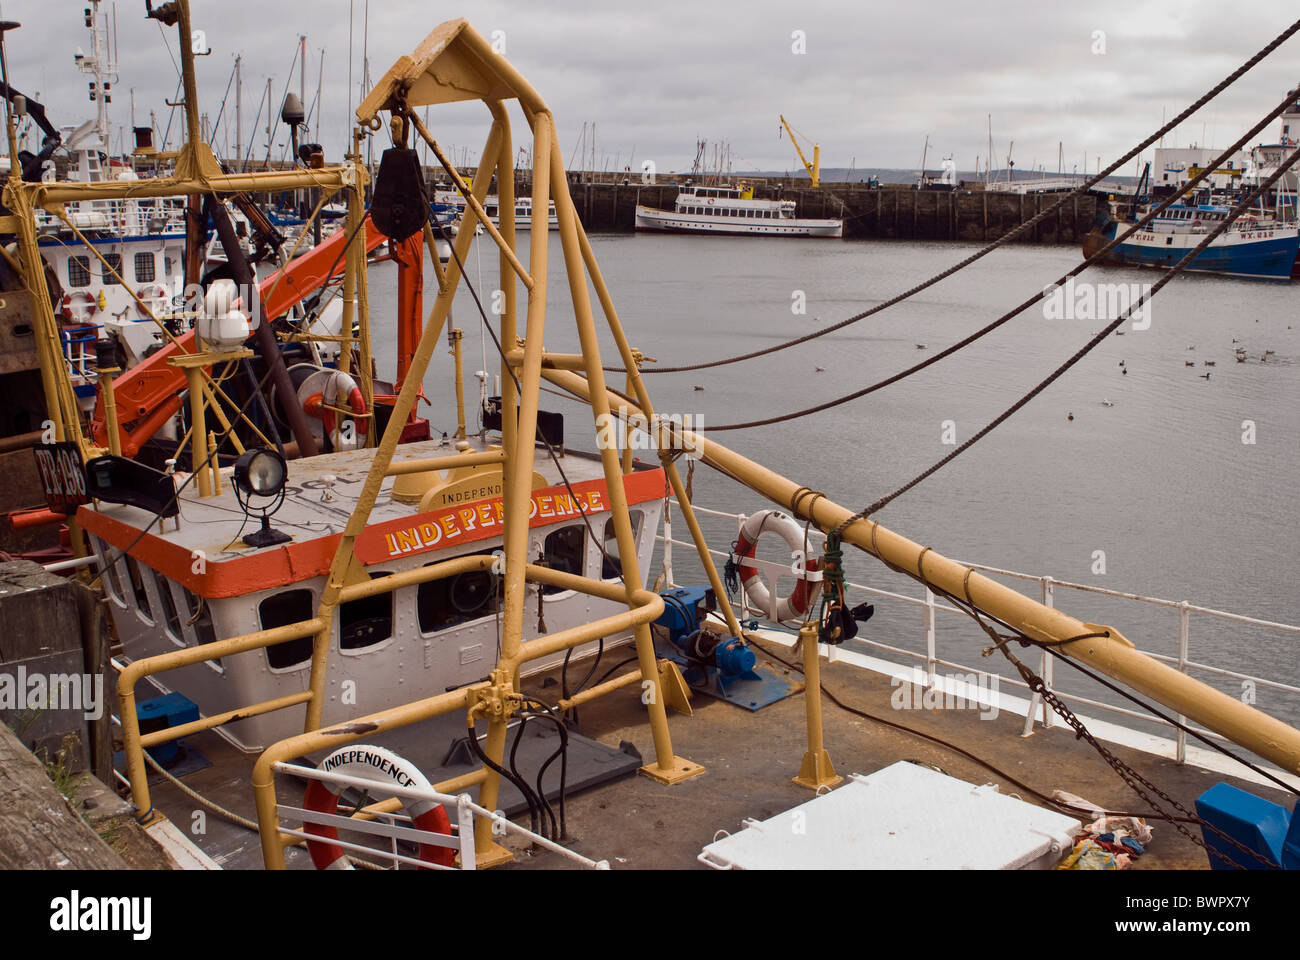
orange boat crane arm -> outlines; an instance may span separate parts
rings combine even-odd
[[[187,384],[184,371],[168,363],[170,357],[194,351],[194,332],[189,331],[114,379],[115,396],[122,454],[133,458],[148,439],[180,409]],[[342,277],[345,267],[343,252],[347,239],[345,230],[340,231],[258,283],[263,323],[283,315],[295,304]],[[101,388],[90,424],[93,441],[103,447],[108,446],[108,427],[105,420]],[[388,239],[367,218],[364,222],[365,250],[368,255]]]

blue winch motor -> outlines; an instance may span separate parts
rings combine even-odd
[[[665,611],[653,624],[666,628],[669,641],[691,661],[716,668],[725,676],[738,676],[752,673],[757,660],[755,656],[742,639],[702,629],[703,622],[708,611],[716,610],[716,598],[709,587],[682,587],[661,593],[665,601]]]

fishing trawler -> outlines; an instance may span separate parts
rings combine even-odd
[[[1250,148],[1250,163],[1244,170],[1207,170],[1192,166],[1192,172],[1209,174],[1206,184],[1195,195],[1159,208],[1151,204],[1133,211],[1131,223],[1148,210],[1155,215],[1146,228],[1128,235],[1107,254],[1106,261],[1117,265],[1168,268],[1192,251],[1216,225],[1227,222],[1227,228],[1184,268],[1191,272],[1285,281],[1300,276],[1300,224],[1296,211],[1296,173],[1281,166],[1296,149],[1291,133],[1300,122],[1300,89],[1289,92],[1290,105],[1281,112],[1282,133],[1279,143]],[[1083,255],[1090,256],[1112,241],[1126,225],[1115,221],[1107,206],[1097,227],[1084,238]],[[1281,169],[1281,175],[1274,186],[1258,199],[1258,207],[1232,220],[1233,200]],[[1224,173],[1233,174],[1238,187],[1234,194],[1211,189],[1215,177]],[[1136,192],[1140,197],[1151,173],[1147,164]],[[1182,171],[1173,171],[1177,182],[1187,183]]]
[[[1300,731],[1190,676],[1186,656],[1175,665],[1145,655],[1116,628],[1085,622],[1048,602],[1060,584],[1041,577],[1043,603],[1002,582],[1009,571],[958,563],[720,445],[689,421],[656,413],[639,365],[648,358],[629,341],[570,196],[551,111],[536,90],[464,19],[444,23],[390,69],[360,105],[349,163],[304,171],[223,174],[199,137],[188,0],[152,12],[180,35],[189,137],[176,175],[155,185],[160,192],[211,197],[312,185],[347,195],[349,227],[258,291],[266,318],[334,284],[359,322],[340,325],[340,368],[228,409],[212,400],[202,375],[248,359],[246,302],[214,284],[187,341],[170,345],[191,412],[185,458],[156,470],[120,454],[113,377],[102,378],[107,444],[90,442],[61,381],[47,396],[60,441],[49,490],[89,538],[84,564],[103,586],[121,645],[113,654],[122,749],[119,775],[149,833],[196,865],[233,867],[477,869],[490,866],[683,867],[1039,867],[1119,856],[1098,845],[1128,818],[1159,866],[1299,865],[1300,828],[1279,801],[1300,784]],[[445,256],[429,257],[438,290],[426,322],[418,305],[424,258],[437,250],[413,146],[423,140],[454,182],[463,182],[420,116],[425,105],[480,100],[492,118],[475,187],[463,190],[466,227],[481,224],[499,259],[502,311],[486,323],[499,349],[501,393],[486,405],[482,436],[467,437],[462,400],[456,439],[435,440],[413,420],[424,377],[447,323],[477,231],[462,228]],[[1056,654],[1132,687],[1261,758],[1247,767],[1076,715],[1049,680]],[[845,582],[844,548],[852,547],[923,588],[929,646],[918,669],[844,647],[872,612],[853,598],[897,595]],[[1026,697],[1015,698],[936,676],[935,611],[967,613],[1006,657],[1013,639],[1039,655],[1016,663]],[[399,252],[398,379],[384,404],[371,371],[365,248],[385,239]],[[532,205],[555,201],[564,271],[554,268],[544,232],[516,244],[509,99],[521,104],[532,139]],[[120,184],[29,184],[11,178],[5,189],[23,263],[41,263],[28,211],[69,200],[112,199]],[[713,469],[774,505],[746,517],[719,510],[724,539],[711,545],[680,463]],[[931,714],[920,727],[854,705],[890,695],[901,677],[910,690],[1021,711],[996,726],[955,710]],[[1196,807],[1194,831],[1124,816],[1135,766],[1174,811]],[[294,422],[319,417],[328,443],[295,428],[298,459],[284,442],[258,445],[246,412],[265,401]],[[566,274],[580,353],[555,353],[544,344],[548,289]],[[395,144],[383,154],[368,214],[361,206],[363,132],[385,128]],[[581,401],[592,415],[587,430],[540,409],[543,382]],[[55,322],[42,269],[26,271],[35,323],[47,336]],[[192,814],[195,801],[214,814],[212,828],[193,838],[169,825]],[[971,757],[993,739],[1013,746],[981,761],[1014,797],[987,785]],[[614,344],[625,391],[608,387],[601,335]],[[687,549],[701,579],[675,583],[672,548]],[[1024,765],[1062,791],[1049,794],[1000,769]],[[484,207],[493,169],[502,185],[499,227]],[[1239,826],[1247,802],[1267,814],[1258,836]],[[838,691],[842,713],[822,712],[822,677]],[[794,553],[778,563],[759,555],[763,536]],[[655,544],[662,544],[663,581],[647,588]],[[46,346],[41,365],[51,381],[64,368]],[[355,348],[357,385],[339,380]],[[1206,791],[1206,772],[1233,779]],[[242,259],[234,241],[224,244],[236,270]],[[808,830],[772,829],[793,816]]]
[[[754,199],[752,187],[742,186],[686,186],[680,187],[671,212],[637,204],[635,224],[636,230],[747,235],[770,235],[839,238],[843,237],[843,220],[799,218],[795,201]]]

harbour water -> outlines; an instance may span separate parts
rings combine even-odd
[[[1162,290],[1152,303],[1148,330],[1127,324],[995,432],[877,515],[886,526],[955,559],[1299,624],[1300,525],[1292,502],[1300,463],[1300,323],[1292,285],[1186,275]],[[843,395],[902,369],[977,329],[1058,278],[1079,261],[1077,248],[1010,245],[898,306],[813,342],[748,362],[709,370],[647,377],[660,414],[690,415],[714,439],[849,506],[861,507],[902,484],[965,440],[1075,352],[1114,314],[1048,319],[1038,304],[983,340],[900,383],[815,416],[754,430],[713,433],[713,426],[781,414]],[[972,244],[597,235],[592,244],[632,343],[667,366],[725,357],[768,346],[856,314],[959,261],[979,247]],[[1192,617],[1190,659],[1295,684],[1300,681],[1295,635],[1203,617]],[[1178,655],[1178,611],[1058,589],[1055,603],[1084,620],[1113,624],[1147,652]],[[923,649],[922,611],[884,600],[862,635],[915,650]],[[700,506],[749,513],[768,504],[704,467],[694,481]],[[566,299],[558,237],[553,235],[548,349],[577,350],[577,335],[562,308]],[[972,665],[988,639],[963,616],[939,617],[940,657]],[[476,429],[474,370],[482,365],[477,308],[462,288],[454,309],[455,325],[464,329],[470,430]],[[456,428],[449,362],[433,362],[425,385],[436,430]],[[377,355],[388,356],[393,304],[386,272],[376,272],[370,284]],[[918,596],[918,588],[866,557],[848,557],[849,579]],[[488,310],[497,281],[496,258],[482,241],[466,266]],[[1151,284],[1160,273],[1100,267],[1079,278],[1101,284]],[[1259,689],[1255,705],[1293,722],[1300,718],[1300,697]],[[712,519],[705,527],[720,550],[735,537],[734,523]],[[1061,687],[1094,694],[1096,687],[1057,667]],[[567,426],[572,447],[590,448],[581,419]],[[1240,680],[1198,674],[1231,694],[1244,693]],[[689,558],[676,551],[676,580],[692,580]],[[573,403],[545,394],[554,409],[585,417]],[[606,365],[618,365],[611,341],[605,337]],[[500,369],[489,340],[487,370]],[[1037,598],[1038,584],[1018,585]]]

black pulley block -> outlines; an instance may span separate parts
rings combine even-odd
[[[383,151],[370,210],[371,217],[376,227],[392,240],[401,241],[422,230],[430,212],[424,189],[423,176],[416,151],[403,148],[391,148]]]

